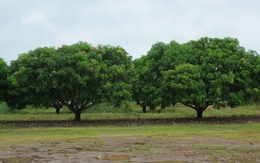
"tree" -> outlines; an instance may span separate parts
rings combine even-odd
[[[259,104],[260,100],[260,84],[259,86],[260,80],[260,56],[256,51],[250,50],[247,52],[249,56],[249,62],[248,66],[250,70],[250,77],[252,81],[251,85],[250,83],[251,89],[247,89],[247,93],[246,97],[248,97],[247,101],[249,102],[247,103],[255,103]]]
[[[45,48],[38,48],[34,50],[27,53],[24,53],[19,56],[17,60],[11,62],[11,74],[8,79],[9,83],[9,87],[8,98],[7,102],[10,107],[14,109],[22,109],[26,107],[26,105],[32,105],[36,107],[41,106],[49,106],[53,104],[54,99],[47,96],[48,92],[48,87],[51,79],[47,76],[50,68],[46,65],[51,59],[51,55],[55,52],[54,48],[43,47]]]
[[[8,89],[8,85],[7,78],[9,74],[9,67],[6,63],[1,57],[0,59],[0,102],[2,101],[6,101],[6,98]]]
[[[219,102],[226,101],[232,108],[242,104],[245,100],[246,91],[250,86],[251,82],[249,65],[250,65],[248,53],[245,52],[244,48],[240,46],[237,39],[229,38],[220,39],[216,38],[209,38],[205,37],[200,39],[197,41],[191,41],[183,45],[185,48],[189,47],[188,53],[184,53],[182,57],[184,57],[185,63],[181,63],[175,66],[175,67],[164,72],[164,81],[165,91],[170,93],[173,92],[178,101],[185,105],[194,109],[197,113],[197,118],[202,118],[203,111],[210,105],[219,106]],[[172,55],[175,56],[174,52]],[[175,62],[175,60],[171,62]]]
[[[135,60],[134,62],[136,71],[136,75],[134,79],[133,90],[133,98],[137,103],[139,105],[142,107],[144,114],[146,111],[146,107],[150,107],[150,110],[154,110],[156,107],[161,105],[164,109],[165,106],[163,104],[162,92],[161,83],[162,79],[161,68],[161,59],[164,54],[164,52],[168,47],[166,46],[168,45],[161,42],[157,42],[159,43],[154,44],[151,48],[147,55]]]
[[[75,115],[75,121],[81,121],[81,112],[91,107],[104,101],[109,101],[116,105],[120,105],[121,101],[128,100],[131,96],[131,80],[129,80],[133,69],[131,57],[127,55],[126,51],[122,47],[103,46],[93,47],[87,43],[80,42],[70,46],[64,45],[56,49],[52,48],[38,48],[35,50],[21,55],[15,63],[16,68],[12,76],[13,80],[17,83],[18,97],[22,94],[26,98],[22,98],[20,102],[24,104],[31,104],[35,106],[39,105],[46,106],[65,106],[71,110]]]
[[[160,89],[155,86],[151,75],[151,70],[148,65],[145,65],[145,56],[144,56],[139,59],[137,59],[133,62],[135,63],[136,75],[134,78],[133,85],[133,98],[136,102],[136,103],[142,107],[143,113],[146,113],[146,107],[150,107],[151,110],[154,110],[156,105],[158,105],[158,101],[160,100]]]
[[[52,73],[53,86],[52,91],[55,97],[71,110],[75,115],[75,120],[79,122],[82,111],[95,105],[100,103],[105,100],[110,102],[117,106],[120,105],[121,101],[128,100],[131,96],[131,80],[128,80],[132,73],[132,64],[131,57],[128,56],[124,49],[120,47],[104,46],[92,47],[86,43],[80,43],[70,46],[65,46],[57,50],[55,56],[57,61],[55,67],[56,68]],[[84,45],[85,52],[79,49]]]

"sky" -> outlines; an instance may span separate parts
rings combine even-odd
[[[85,41],[96,47],[98,44],[116,46],[121,46],[135,59],[147,54],[153,44],[160,41],[167,43],[174,40],[180,43],[184,43],[193,40],[197,40],[202,37],[222,38],[227,37],[237,38],[242,46],[247,50],[254,50],[260,53],[260,0],[66,0],[0,0],[0,58],[3,58],[7,63],[18,58],[19,54],[26,53],[39,47],[57,47],[74,44],[80,41]]]

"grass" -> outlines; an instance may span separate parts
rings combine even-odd
[[[95,106],[87,110],[82,113],[82,120],[103,119],[122,119],[129,118],[127,119],[146,118],[168,118],[191,117],[196,117],[196,112],[192,109],[179,104],[173,107],[166,108],[165,110],[160,110],[160,113],[158,113],[158,109],[154,111],[149,111],[149,109],[147,113],[142,113],[142,107],[138,106],[133,103],[129,103],[129,104],[126,108],[125,106],[116,108],[110,105],[106,104],[102,104]],[[23,110],[10,110],[4,103],[0,103],[0,120],[13,120],[17,121],[40,120],[70,120],[74,119],[74,114],[70,110],[65,107],[61,109],[61,112],[58,116],[55,112],[55,109],[51,108],[48,109],[44,108],[34,108],[30,106]],[[243,106],[235,108],[222,108],[218,110],[211,107],[204,111],[203,116],[206,117],[214,117],[233,116],[237,116],[260,115],[260,105],[249,105],[247,106]]]
[[[40,140],[44,142],[46,141],[69,140],[92,139],[98,139],[105,135],[107,136],[116,137],[118,136],[123,137],[130,137],[134,136],[139,137],[139,136],[158,140],[165,140],[167,139],[173,141],[186,138],[187,139],[191,139],[191,135],[194,135],[210,137],[216,137],[235,140],[245,140],[249,142],[255,142],[260,143],[260,124],[251,124],[229,125],[207,125],[199,124],[191,126],[178,124],[171,126],[158,126],[120,127],[111,126],[89,127],[75,127],[67,128],[61,127],[43,128],[4,128],[0,130],[0,139],[2,143],[15,144],[21,142],[29,142],[36,141]],[[140,145],[140,142],[136,141],[133,143],[136,145]]]
[[[256,123],[257,124],[223,125],[208,125],[202,124],[188,125],[178,124],[170,126],[140,126],[136,127],[132,126],[124,127],[109,126],[89,127],[73,127],[67,128],[57,127],[45,128],[47,127],[35,128],[4,128],[0,130],[0,149],[3,151],[9,151],[15,149],[22,152],[30,152],[30,149],[48,149],[48,151],[59,152],[67,156],[80,151],[97,151],[97,153],[111,151],[120,154],[130,155],[141,154],[150,157],[158,155],[162,155],[166,157],[170,156],[172,145],[176,149],[180,150],[187,154],[191,151],[196,152],[201,155],[207,155],[213,160],[207,160],[210,162],[217,162],[219,157],[227,159],[232,158],[236,160],[241,160],[242,154],[251,153],[250,158],[253,162],[257,162],[260,140],[260,124]],[[238,141],[237,145],[227,146],[229,145],[207,144],[200,145],[195,143],[198,141],[194,136],[209,137],[213,139],[219,138],[224,139],[229,139],[233,141]],[[116,139],[124,142],[117,148],[111,146]],[[246,147],[238,143],[239,142],[248,142]],[[176,147],[176,143],[184,141],[188,144],[180,144]],[[164,145],[157,142],[168,142]],[[242,156],[248,158],[248,155]],[[257,144],[255,146],[249,144]],[[246,160],[242,162],[249,162]],[[252,153],[255,155],[252,157]]]
[[[239,160],[243,157],[247,158],[252,156],[247,153],[253,152],[252,162],[257,162],[259,157],[258,151],[260,150],[259,146],[260,142],[260,123],[213,125],[208,125],[201,123],[177,124],[164,126],[160,125],[151,126],[147,125],[143,126],[126,126],[122,127],[116,126],[100,126],[96,127],[92,126],[84,127],[37,127],[21,128],[13,127],[11,123],[0,123],[0,149],[8,151],[15,149],[23,151],[22,149],[29,150],[28,146],[35,146],[41,148],[47,148],[54,151],[60,146],[75,149],[90,151],[113,151],[118,149],[110,149],[107,145],[107,140],[130,140],[131,144],[121,148],[118,152],[130,152],[146,154],[148,158],[152,155],[168,155],[173,145],[177,142],[192,142],[185,145],[179,149],[187,151],[191,150],[195,152],[199,151],[199,154],[210,155],[208,162],[217,162],[219,158],[223,158]],[[82,120],[107,119],[112,119],[167,118],[196,117],[196,112],[192,109],[179,104],[175,106],[161,110],[149,111],[144,114],[139,106],[131,103],[126,107],[114,108],[113,106],[105,104],[98,105],[82,113]],[[0,121],[20,121],[43,120],[72,120],[75,116],[66,107],[62,108],[61,114],[57,115],[54,108],[34,108],[29,106],[25,109],[19,111],[15,110],[11,110],[4,103],[0,103]],[[221,108],[219,111],[210,107],[204,111],[203,117],[228,117],[237,116],[260,115],[260,106],[256,105],[250,105],[236,108]],[[196,136],[213,139],[218,138],[232,141],[245,142],[249,145],[245,146],[239,144],[233,146],[213,144],[196,144]],[[159,145],[155,141],[159,141],[170,142],[166,145]],[[68,155],[68,151],[64,150],[64,155]],[[144,141],[149,139],[149,144]],[[247,160],[241,161],[248,162]]]

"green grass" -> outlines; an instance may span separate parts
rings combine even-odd
[[[206,125],[200,124],[189,126],[191,125],[182,125],[178,125],[168,126],[141,126],[119,127],[111,126],[89,127],[78,127],[64,128],[60,127],[44,128],[2,128],[0,131],[0,139],[2,143],[0,143],[0,148],[5,149],[11,144],[19,145],[21,146],[34,143],[41,142],[48,142],[65,141],[72,140],[76,144],[81,144],[83,139],[86,140],[91,140],[94,142],[101,142],[101,138],[104,136],[125,138],[138,137],[153,139],[158,140],[176,141],[181,140],[192,140],[194,135],[198,136],[209,137],[215,137],[222,138],[230,140],[241,140],[256,143],[260,143],[260,124],[252,124],[230,125]],[[138,150],[137,148],[143,148],[139,150],[145,150],[150,148],[148,147],[139,147],[143,145],[139,142],[135,142],[136,147],[133,148],[133,150]],[[211,149],[214,148],[219,148],[223,149],[225,147],[219,146],[220,147],[201,146],[191,147],[192,148],[200,148],[198,149],[207,148]]]
[[[116,126],[100,126],[96,127],[92,126],[82,127],[40,127],[18,128],[9,123],[0,123],[0,149],[9,151],[14,149],[22,149],[28,146],[44,147],[54,149],[58,143],[73,149],[97,150],[95,151],[110,150],[106,145],[107,139],[133,140],[131,145],[121,148],[119,152],[127,152],[142,153],[146,155],[168,155],[170,146],[159,146],[149,143],[146,144],[144,140],[150,140],[150,142],[165,141],[171,144],[181,141],[191,142],[192,143],[182,146],[184,150],[200,151],[201,154],[206,154],[210,156],[209,162],[216,162],[218,157],[230,158],[231,157],[240,160],[240,156],[244,157],[243,153],[251,152],[256,153],[260,150],[259,146],[260,142],[260,123],[235,124],[215,125],[209,125],[201,123],[177,124],[164,126],[160,125],[151,126],[147,125],[143,126],[126,126],[122,127]],[[115,108],[111,105],[103,104],[95,106],[87,110],[82,113],[82,120],[109,119],[122,119],[169,118],[192,117],[196,117],[196,112],[192,109],[179,104],[173,107],[158,111],[159,109],[142,113],[142,108],[130,102],[127,107],[121,107]],[[74,114],[65,107],[61,109],[61,114],[57,115],[54,108],[34,108],[30,106],[23,110],[11,110],[4,103],[0,103],[0,121],[20,121],[43,120],[74,120]],[[210,107],[204,111],[203,117],[228,117],[237,116],[260,115],[260,106],[256,105],[250,105],[234,108],[221,108],[219,111]],[[196,136],[200,136],[212,139],[219,138],[227,140],[231,140],[247,142],[248,146],[243,147],[240,143],[232,146],[213,144],[207,144],[203,145],[197,144]],[[255,155],[252,159],[253,163],[259,155]]]
[[[130,104],[126,108],[125,106],[116,108],[110,105],[106,104],[101,104],[93,107],[87,110],[82,113],[82,120],[103,119],[123,119],[127,118],[131,119],[142,118],[167,118],[190,117],[196,117],[196,112],[192,109],[179,104],[173,107],[166,108],[165,110],[160,110],[159,114],[159,108],[154,111],[149,111],[149,109],[147,113],[142,113],[142,108],[132,103],[128,103]],[[54,108],[34,108],[28,105],[27,108],[22,110],[10,110],[4,103],[0,103],[0,120],[13,120],[17,121],[40,120],[74,120],[74,114],[70,110],[65,107],[61,109],[61,114],[57,115]],[[222,108],[218,110],[211,107],[204,111],[203,116],[206,117],[212,117],[235,116],[239,116],[244,115],[242,116],[253,115],[260,115],[260,105],[249,105],[247,106],[243,106],[235,108]]]

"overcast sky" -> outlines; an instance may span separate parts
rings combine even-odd
[[[173,40],[182,43],[192,40],[196,40],[202,37],[216,37],[220,38],[229,37],[237,38],[243,47],[260,52],[260,0],[0,0],[0,56],[9,64],[11,60],[16,60],[19,54],[44,46],[58,47],[64,44],[69,45],[82,41],[86,41],[94,46],[99,44],[116,46],[120,45],[135,59],[147,54],[153,44],[159,41],[167,43]]]

